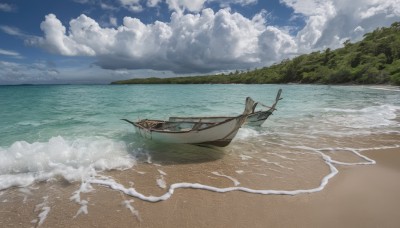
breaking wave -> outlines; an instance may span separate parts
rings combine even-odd
[[[0,190],[15,186],[27,186],[37,181],[41,181],[48,180],[52,178],[61,177],[71,182],[83,180],[95,170],[99,171],[115,169],[126,169],[131,167],[135,164],[135,160],[129,155],[127,147],[124,142],[120,142],[105,138],[99,137],[87,138],[83,139],[67,140],[60,136],[51,138],[48,142],[39,142],[29,143],[25,141],[17,141],[7,148],[0,148]]]

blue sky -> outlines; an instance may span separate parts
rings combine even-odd
[[[157,0],[37,0],[33,1],[25,0],[0,1],[0,84],[19,84],[30,83],[37,84],[60,83],[108,83],[115,80],[152,76],[163,77],[186,75],[197,75],[256,68],[270,65],[283,59],[314,51],[340,47],[345,40],[357,41],[361,39],[363,34],[381,26],[388,26],[395,21],[400,21],[400,0],[352,0],[350,5],[346,0]]]

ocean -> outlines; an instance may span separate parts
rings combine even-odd
[[[280,85],[231,85],[51,85],[29,86],[0,86],[0,205],[17,201],[23,203],[38,194],[43,200],[37,203],[29,221],[38,226],[43,224],[57,204],[52,198],[61,197],[79,206],[74,217],[90,214],[90,197],[84,197],[85,193],[96,194],[96,189],[106,188],[129,197],[123,203],[132,214],[139,217],[140,212],[134,209],[133,199],[152,202],[169,200],[177,189],[189,188],[212,191],[218,194],[225,192],[239,191],[251,194],[284,194],[293,195],[321,191],[338,172],[337,166],[373,165],[375,161],[363,155],[362,151],[395,148],[400,148],[400,91],[398,87],[380,86]],[[243,127],[230,145],[224,148],[211,148],[188,145],[163,144],[145,140],[138,136],[131,125],[121,120],[125,118],[133,121],[146,118],[166,119],[170,116],[220,116],[237,115],[243,112],[245,99],[247,95],[268,106],[273,103],[279,88],[283,90],[277,109],[261,127]],[[67,184],[73,190],[54,197],[54,189],[63,189]]]

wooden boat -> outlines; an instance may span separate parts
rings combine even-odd
[[[252,112],[255,103],[249,96],[246,100],[245,110],[244,110],[243,114],[233,117],[198,117],[195,119],[187,119],[174,121],[152,120],[146,119],[133,122],[123,118],[123,120],[132,124],[135,128],[137,133],[147,139],[170,143],[203,144],[223,147],[229,145],[229,144],[235,136],[240,128],[245,122],[248,115]]]
[[[276,97],[275,102],[271,107],[263,105],[262,103],[258,102],[255,103],[253,107],[252,112],[248,117],[246,123],[247,125],[252,126],[261,126],[276,109],[277,108],[275,108],[279,100],[283,99],[281,98],[280,98],[282,91],[282,89],[279,89]],[[266,110],[254,111],[256,110],[257,105],[263,106],[264,107],[268,109]]]
[[[275,108],[279,100],[283,99],[281,98],[280,97],[283,89],[279,89],[274,103],[271,107],[265,105],[259,102],[254,103],[252,109],[251,113],[247,116],[246,123],[247,125],[256,127],[257,126],[261,126],[276,109],[277,108]],[[232,117],[171,117],[170,116],[169,121],[174,122],[182,122],[186,121],[197,122],[200,120],[206,121],[205,120],[213,122],[220,122],[230,118]],[[263,107],[268,109],[266,110],[255,111],[255,110],[258,105],[259,105]]]

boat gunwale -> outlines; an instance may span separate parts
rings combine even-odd
[[[204,128],[196,129],[192,129],[180,131],[170,131],[147,128],[137,123],[144,120],[157,121],[165,123],[178,123],[174,121],[166,121],[160,120],[146,119],[140,120],[136,122],[129,122],[132,124],[136,127],[140,128],[141,129],[147,130],[151,132],[166,133],[176,134],[180,133],[197,132],[207,130],[211,128],[213,128],[231,121],[236,120],[240,118],[247,118],[248,115],[242,115],[244,114],[234,117],[226,117],[229,118],[225,120],[220,122],[216,122],[216,124],[208,126]],[[198,122],[189,122],[190,123],[200,123]],[[240,124],[240,126],[236,128],[238,129],[242,126]],[[188,123],[188,122],[184,122],[184,123]]]
[[[193,117],[185,117],[171,116],[173,117],[169,117],[169,119],[174,119],[172,118],[181,119],[203,119],[201,118],[208,119],[213,119],[224,118],[228,119],[230,118],[234,118],[236,117],[228,116],[212,116],[196,117],[197,116]],[[168,122],[177,122],[175,121],[165,121]]]

